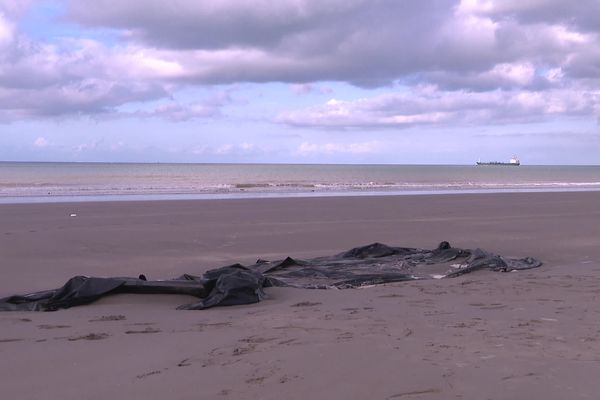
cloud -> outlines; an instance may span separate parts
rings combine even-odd
[[[14,27],[7,19],[4,14],[0,12],[0,49],[12,40],[13,35]]]
[[[544,23],[568,25],[579,29],[596,31],[600,25],[600,3],[595,0],[579,0],[575,2],[571,2],[560,0],[530,0],[526,1],[518,0],[462,0],[459,8],[463,12],[489,16],[495,19],[512,18],[522,23]]]
[[[54,38],[51,42],[33,39],[19,29],[19,21],[35,3],[1,0],[0,5],[0,121],[34,118],[110,114],[118,113],[121,106],[135,102],[159,101],[161,105],[153,110],[138,112],[138,117],[160,117],[175,121],[218,116],[222,106],[193,100],[185,104],[171,100],[180,88],[243,82],[287,82],[295,93],[326,92],[318,83],[326,81],[344,82],[365,88],[402,86],[416,88],[435,84],[439,93],[455,103],[455,98],[479,98],[473,92],[487,93],[485,101],[503,101],[523,90],[525,96],[546,92],[563,98],[568,90],[588,94],[600,84],[600,15],[598,1],[523,0],[283,0],[275,2],[264,0],[216,0],[208,2],[152,0],[97,1],[59,0],[67,11],[57,21],[66,20],[79,26],[77,36]],[[312,121],[324,120],[331,127],[334,113],[343,114],[349,107],[360,112],[353,117],[337,116],[340,126],[367,126],[377,120],[376,125],[406,125],[470,119],[455,109],[446,110],[441,104],[428,112],[380,112],[378,119],[360,107],[343,103],[313,107],[310,117]],[[108,28],[117,32],[115,43],[91,39],[90,35],[96,28]],[[423,100],[416,89],[414,99],[402,99],[406,107]],[[300,124],[300,120],[289,113],[280,117],[289,123]]]
[[[157,117],[162,117],[174,121],[185,121],[200,118],[212,117],[215,116],[219,113],[220,109],[216,106],[199,103],[184,105],[177,103],[171,103],[169,104],[164,104],[149,112],[140,111],[133,113],[135,116],[144,117],[150,116]]]
[[[108,27],[122,30],[129,43],[152,50],[161,59],[177,60],[183,68],[180,78],[199,83],[228,83],[240,81],[264,82],[268,81],[309,82],[329,79],[350,81],[360,85],[379,85],[398,78],[398,74],[413,72],[432,62],[445,34],[430,27],[446,23],[445,18],[452,13],[453,1],[410,1],[406,2],[361,0],[341,1],[290,0],[275,3],[259,0],[214,1],[209,3],[177,1],[166,6],[164,1],[152,0],[122,2],[118,5],[104,0],[99,0],[92,5],[76,1],[69,1],[68,15],[70,19],[87,27]],[[415,46],[407,38],[420,37],[420,46]],[[473,40],[468,38],[465,46],[473,45]]]
[[[314,91],[314,89],[313,85],[307,84],[294,84],[290,86],[290,89],[294,94],[299,95],[305,95],[310,93]]]
[[[488,74],[486,85],[500,87],[507,84],[506,74],[496,68],[503,66],[526,66],[533,73],[540,68],[558,68],[575,54],[586,53],[590,47],[597,47],[598,24],[587,24],[586,6],[562,1],[423,0],[419,1],[369,0],[334,1],[300,0],[280,1],[274,4],[265,0],[221,0],[208,3],[176,1],[166,6],[162,0],[131,0],[117,5],[108,0],[98,0],[92,5],[77,1],[68,1],[68,18],[87,27],[107,27],[120,29],[129,42],[153,51],[157,60],[175,60],[182,67],[178,77],[192,82],[206,84],[245,81],[259,82],[274,81],[305,83],[328,80],[345,81],[361,86],[379,86],[417,74],[443,72],[454,74]],[[598,8],[597,2],[583,0],[588,6]],[[523,82],[507,79],[518,87]],[[462,83],[468,87],[469,79]]]
[[[363,0],[332,0],[325,2],[320,1],[292,0],[274,2],[266,0],[217,0],[209,2],[200,2],[177,0],[167,2],[163,0],[131,0],[117,4],[108,0],[98,0],[90,4],[76,0],[69,0],[68,5],[68,18],[85,26],[92,27],[111,27],[124,30],[130,39],[157,47],[181,49],[216,49],[236,47],[271,47],[280,44],[282,40],[292,35],[323,28],[325,24],[335,23],[345,16],[350,16],[366,8],[367,3]]]
[[[16,36],[6,47],[4,52],[0,53],[0,120],[8,121],[18,119],[53,116],[99,114],[113,111],[117,106],[131,102],[157,99],[169,95],[164,84],[152,78],[162,72],[155,66],[144,65],[143,61],[148,62],[149,58],[139,58],[134,62],[125,62],[124,58],[132,59],[136,56],[123,51],[109,49],[97,41],[78,39],[67,39],[57,44],[45,44],[36,42],[22,36]]]
[[[377,152],[381,146],[379,142],[375,141],[366,141],[368,142],[348,143],[316,143],[304,142],[300,144],[296,152],[296,154],[303,156],[319,154],[332,154],[336,153],[355,154],[365,154]]]
[[[94,151],[98,149],[102,146],[104,142],[104,138],[101,138],[96,140],[89,143],[81,143],[73,147],[72,150],[78,153],[92,151]]]
[[[167,119],[176,122],[192,120],[202,118],[211,118],[221,116],[221,109],[226,105],[233,102],[230,91],[221,91],[201,101],[189,103],[182,103],[177,101],[172,98],[168,101],[160,104],[150,110],[139,110],[131,112],[121,112],[120,116],[151,117],[155,117]]]
[[[229,156],[245,158],[253,158],[266,155],[271,151],[268,147],[262,146],[252,143],[243,142],[238,144],[224,143],[214,146],[204,144],[195,146],[189,149],[188,149],[191,154],[199,156],[214,157],[217,159],[222,159]]]
[[[36,147],[45,147],[49,145],[49,143],[47,139],[43,137],[37,137],[33,143],[33,145]]]
[[[332,99],[323,105],[297,110],[286,111],[277,116],[276,121],[290,126],[333,128],[369,128],[408,127],[418,125],[455,125],[539,122],[550,116],[577,116],[600,115],[600,91],[573,91],[569,90],[533,91],[495,91],[487,92],[441,91],[434,87],[422,87],[409,93],[392,93],[349,101]]]
[[[308,84],[294,84],[290,85],[290,90],[295,94],[300,96],[310,94],[310,93],[329,94],[333,93],[335,91],[331,87],[327,86],[319,86],[311,84]]]

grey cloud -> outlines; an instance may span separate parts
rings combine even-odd
[[[485,92],[441,91],[427,87],[410,94],[390,94],[350,101],[331,100],[324,105],[281,113],[276,119],[277,122],[293,126],[343,129],[364,128],[400,128],[418,125],[456,125],[520,123],[539,122],[548,117],[559,115],[577,116],[600,115],[600,94],[593,91],[585,91],[581,92],[557,90],[543,92],[535,91],[501,91]]]
[[[508,18],[512,18],[522,23],[528,24],[535,23],[541,23],[562,24],[571,26],[578,29],[597,32],[600,25],[600,3],[596,0],[579,0],[575,1],[555,0],[531,0],[527,1],[519,0],[505,0],[490,2],[480,0],[475,8],[479,13],[491,16],[499,20]]]
[[[586,51],[573,54],[565,64],[565,70],[571,77],[600,80],[600,46],[595,47],[589,47]],[[595,82],[594,86],[598,87],[598,82]]]
[[[160,105],[149,111],[136,111],[132,113],[121,113],[122,116],[155,117],[164,118],[175,122],[186,121],[201,118],[211,118],[221,116],[221,109],[226,105],[234,101],[228,92],[221,92],[202,101],[189,104],[184,104],[173,100]]]
[[[89,115],[106,113],[115,111],[115,107],[126,103],[163,97],[167,95],[161,87],[154,85],[141,84],[135,85],[128,85],[107,81],[86,79],[71,83],[63,83],[42,88],[24,89],[10,89],[0,88],[0,121],[8,122],[18,119],[41,117],[51,117],[67,115]]]
[[[164,57],[180,61],[187,72],[175,78],[185,82],[200,84],[229,83],[241,81],[308,83],[318,81],[345,81],[363,87],[386,86],[397,80],[426,80],[431,76],[448,75],[447,87],[473,88],[477,90],[518,87],[518,82],[511,83],[488,74],[485,78],[474,78],[493,69],[496,65],[530,60],[540,69],[563,66],[568,60],[592,47],[598,47],[597,41],[578,44],[568,38],[569,29],[581,27],[584,22],[563,26],[565,21],[585,21],[586,8],[578,3],[559,1],[497,1],[461,2],[457,0],[334,0],[325,2],[320,0],[271,1],[263,0],[217,0],[209,2],[148,0],[132,0],[117,3],[107,0],[98,0],[92,3],[75,0],[69,0],[68,18],[88,27],[109,27],[121,29],[129,42],[152,48]],[[466,73],[472,78],[461,80],[455,77]],[[541,88],[545,82],[533,82],[534,87]],[[584,0],[590,7],[598,2]]]
[[[314,0],[271,2],[258,0],[201,2],[176,2],[167,7],[164,1],[128,1],[116,6],[106,0],[100,0],[90,7],[78,1],[70,1],[70,18],[88,26],[108,26],[127,30],[130,40],[164,50],[184,50],[180,57],[197,57],[197,52],[202,50],[202,69],[187,75],[187,79],[200,83],[228,83],[238,81],[266,81],[307,82],[323,80],[349,81],[362,86],[379,86],[418,70],[434,68],[462,68],[466,65],[477,65],[486,69],[496,60],[494,49],[474,36],[467,34],[455,41],[452,36],[439,28],[447,26],[457,2],[449,0],[410,0],[406,1],[364,0],[323,2]],[[228,51],[240,54],[240,58],[229,58],[222,64],[219,55]]]
[[[61,43],[49,44],[31,40],[16,31],[3,45],[0,54],[0,122],[10,122],[14,120],[39,117],[51,117],[67,115],[90,115],[114,112],[115,108],[126,103],[162,98],[168,95],[166,85],[156,80],[141,76],[137,79],[128,71],[132,68],[121,61],[104,46],[92,41],[68,39]]]
[[[376,29],[376,23],[393,18],[400,29],[415,16],[428,13],[434,3],[453,4],[450,0],[424,1],[408,0],[400,2],[393,2],[381,0],[332,0],[328,1],[306,0],[283,1],[257,0],[230,0],[196,1],[175,0],[167,2],[163,0],[132,0],[118,3],[108,0],[98,0],[91,3],[78,0],[69,0],[68,5],[68,18],[81,24],[92,27],[107,26],[125,30],[130,37],[150,44],[169,48],[198,49],[208,49],[238,47],[271,47],[292,42],[299,45],[305,38],[309,39],[300,50],[307,46],[313,50],[324,46],[337,45],[341,39],[357,29]],[[314,43],[311,33],[315,33],[328,43]]]
[[[434,83],[449,97],[453,92],[510,92],[522,89],[531,92],[597,86],[600,75],[600,42],[598,38],[597,1],[570,2],[554,0],[515,1],[400,0],[214,0],[208,1],[162,0],[94,1],[66,0],[66,18],[86,28],[108,27],[119,30],[122,41],[115,46],[80,38],[66,38],[52,44],[30,40],[15,30],[23,8],[17,0],[4,0],[11,10],[0,22],[0,107],[3,115],[56,115],[109,112],[128,102],[168,98],[177,88],[187,85],[228,84],[238,82],[282,82],[305,84],[322,81],[348,82],[363,87],[391,86],[396,83],[412,86]],[[219,108],[205,104],[187,105],[169,103],[165,108],[142,114],[181,120],[218,115]],[[439,121],[449,118],[458,111],[445,111],[435,117]],[[404,107],[415,107],[422,99],[418,98]]]
[[[564,83],[557,80],[558,76],[549,75],[551,71],[546,69],[543,73],[533,65],[529,63],[517,63],[511,64],[499,64],[490,70],[481,72],[477,71],[475,72],[435,71],[422,74],[420,78],[424,81],[437,85],[439,88],[452,91],[457,90],[462,90],[466,88],[474,92],[483,92],[496,90],[500,89],[506,91],[521,89],[533,91],[548,90],[554,88],[559,87]],[[561,78],[564,76],[564,70],[560,70]],[[560,72],[556,69],[555,74]]]

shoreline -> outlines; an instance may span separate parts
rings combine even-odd
[[[542,193],[565,193],[600,192],[600,188],[582,187],[545,187],[543,188],[517,188],[465,189],[409,190],[391,190],[381,191],[375,190],[353,191],[314,191],[308,192],[304,191],[292,192],[255,192],[251,191],[220,193],[176,193],[154,194],[113,194],[63,195],[41,196],[36,195],[26,196],[0,196],[0,204],[38,204],[61,203],[98,202],[176,201],[191,200],[220,200],[253,199],[304,198],[339,197],[368,197],[391,196],[427,196],[450,195],[497,194]]]

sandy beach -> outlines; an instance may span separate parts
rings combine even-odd
[[[186,273],[199,275],[205,270],[235,262],[251,263],[258,259],[326,256],[376,241],[396,246],[433,248],[443,239],[460,248],[480,248],[511,257],[533,256],[545,262],[542,268],[512,273],[479,272],[452,279],[404,282],[354,290],[305,290],[285,288],[266,289],[271,298],[258,304],[197,311],[178,311],[174,308],[191,300],[184,296],[115,295],[90,305],[49,313],[0,313],[0,370],[3,397],[11,399],[105,399],[110,398],[245,399],[597,399],[600,388],[600,314],[597,303],[600,292],[600,192],[565,193],[529,193],[173,201],[28,204],[0,204],[1,297],[57,287],[74,275],[111,276],[136,276],[142,273],[152,279],[167,279]]]

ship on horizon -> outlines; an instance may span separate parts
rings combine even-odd
[[[480,165],[501,166],[519,166],[520,164],[520,160],[515,156],[514,156],[507,162],[491,161],[483,162],[479,159],[476,163],[476,165]]]

